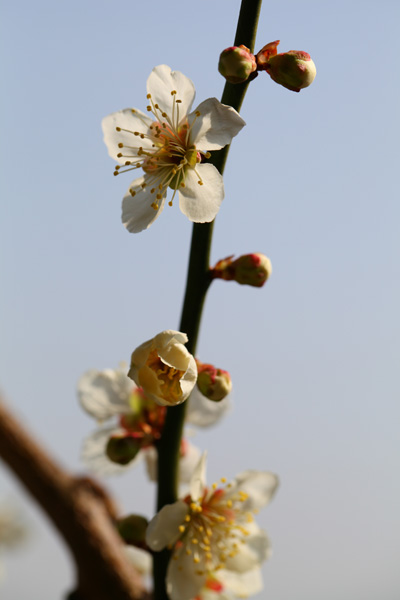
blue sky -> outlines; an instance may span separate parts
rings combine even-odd
[[[339,597],[355,600],[393,600],[400,592],[397,559],[399,552],[399,376],[399,201],[398,188],[399,84],[397,60],[399,5],[396,1],[288,2],[263,5],[256,47],[280,38],[280,50],[300,49],[310,52],[318,68],[314,85],[297,95],[277,85],[264,73],[252,83],[241,114],[248,124],[232,144],[225,176],[226,196],[216,222],[212,253],[213,261],[231,254],[262,251],[272,259],[273,276],[261,290],[216,281],[207,298],[198,356],[232,372],[235,409],[220,426],[196,436],[196,444],[209,450],[210,480],[249,468],[272,470],[280,475],[282,485],[272,504],[261,513],[260,521],[271,537],[275,555],[265,566],[265,591],[260,597],[272,600],[335,600]],[[78,450],[93,425],[76,404],[76,380],[85,369],[117,366],[139,344],[161,330],[178,327],[192,224],[177,209],[168,207],[150,230],[137,235],[127,234],[120,222],[120,201],[131,179],[112,176],[113,164],[103,144],[100,124],[102,116],[130,105],[144,110],[146,80],[153,66],[164,62],[194,80],[198,101],[222,94],[223,81],[216,68],[220,51],[233,42],[239,3],[231,0],[162,3],[73,1],[66,3],[20,1],[2,7],[3,64],[1,190],[4,209],[0,225],[2,282],[0,385],[5,396],[23,420],[61,462],[74,471],[82,468]],[[8,575],[1,592],[7,600],[22,600],[33,590],[43,600],[52,600],[68,589],[72,580],[69,560],[43,515],[27,502],[15,480],[1,467],[0,494],[17,498],[32,527],[27,547],[5,558]],[[124,509],[149,514],[155,491],[140,468],[108,483]]]

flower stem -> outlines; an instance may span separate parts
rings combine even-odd
[[[205,297],[211,281],[209,274],[209,260],[214,222],[202,224],[194,224],[193,228],[185,294],[179,330],[188,335],[189,340],[187,346],[188,351],[195,354]],[[162,437],[158,446],[158,487],[157,510],[177,500],[179,455],[186,409],[186,402],[178,406],[168,408]],[[242,0],[234,45],[245,44],[253,53],[259,15],[263,0]],[[171,551],[165,550],[154,554],[154,600],[168,600],[165,584],[166,574]],[[248,82],[234,85],[226,82],[220,102],[231,106],[239,112],[247,90]],[[230,146],[228,145],[222,149],[214,152],[208,162],[212,163],[222,175],[224,169]]]

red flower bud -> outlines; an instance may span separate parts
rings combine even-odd
[[[270,260],[263,254],[257,252],[252,254],[244,255],[232,261],[233,255],[219,261],[211,271],[212,277],[227,280],[234,280],[241,284],[249,285],[257,287],[262,287],[272,272],[272,266]]]
[[[198,372],[197,386],[203,395],[210,400],[217,402],[221,401],[230,393],[232,386],[230,375],[227,371],[217,368],[210,364],[204,364],[197,360]]]

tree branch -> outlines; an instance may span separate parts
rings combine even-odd
[[[142,585],[141,578],[127,560],[123,552],[123,544],[113,524],[113,519],[116,515],[114,505],[101,486],[88,478],[78,478],[71,475],[58,465],[21,425],[20,421],[13,416],[0,397],[0,456],[19,479],[48,516],[64,539],[73,556],[77,572],[77,585],[76,596],[85,600],[143,600],[147,597]]]

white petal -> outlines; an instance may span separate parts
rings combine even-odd
[[[249,497],[242,503],[242,511],[252,511],[260,509],[271,501],[277,489],[279,482],[277,475],[269,472],[263,472],[252,470],[248,470],[237,475],[231,485],[227,497],[233,494],[238,490],[245,492]]]
[[[195,120],[194,124],[191,131],[190,142],[196,146],[197,150],[203,151],[220,149],[226,145],[231,143],[233,136],[234,138],[246,123],[240,116],[235,109],[229,106],[221,104],[216,98],[210,98],[201,103],[194,112],[189,115],[188,119],[190,125]],[[200,116],[196,116],[196,112],[200,112]]]
[[[199,461],[201,457],[201,452],[199,448],[190,443],[186,439],[186,446],[184,455],[180,457],[179,466],[179,481],[182,483],[190,483],[195,468]]]
[[[269,557],[271,553],[269,540],[263,531],[259,530],[258,534],[245,538],[245,543],[240,545],[238,553],[233,556],[228,556],[225,562],[225,566],[227,570],[242,573],[250,570],[256,567],[259,567],[261,563]]]
[[[146,541],[149,547],[155,551],[160,551],[168,545],[176,542],[182,534],[179,530],[179,526],[185,522],[185,518],[189,510],[188,505],[179,499],[177,502],[164,506],[149,523],[146,534]]]
[[[188,168],[185,172],[185,188],[179,188],[179,205],[182,212],[193,222],[200,223],[212,221],[218,212],[224,196],[224,190],[223,179],[221,175],[213,165],[205,163],[206,164],[198,164],[195,169]],[[204,184],[199,185],[199,176]]]
[[[195,501],[201,497],[203,493],[206,481],[206,468],[207,454],[206,450],[203,454],[194,471],[190,483],[190,494],[191,498]]]
[[[126,556],[129,561],[136,569],[139,573],[143,575],[147,575],[151,574],[152,570],[152,557],[150,553],[137,547],[130,545],[124,545],[124,552]]]
[[[197,379],[197,365],[195,360],[193,356],[189,354],[189,363],[186,371],[184,375],[180,380],[180,384],[182,392],[182,397],[185,401],[189,397],[196,383]]]
[[[109,115],[104,118],[102,122],[102,126],[104,137],[104,141],[108,149],[109,155],[120,164],[122,165],[132,157],[136,157],[139,147],[149,150],[152,146],[152,141],[146,137],[143,139],[133,133],[138,132],[148,136],[149,132],[149,126],[153,123],[152,119],[140,111],[136,109],[134,114],[131,109],[127,108]],[[129,131],[117,131],[116,127],[123,129]],[[119,142],[123,144],[124,148],[118,147]],[[120,153],[124,155],[123,157],[117,157]]]
[[[178,331],[172,330],[166,330],[156,335],[153,339],[153,343],[155,347],[159,349],[168,347],[172,342],[176,343],[185,344],[188,342],[188,338],[186,334]]]
[[[131,357],[131,363],[139,368],[145,365],[147,361],[150,352],[154,347],[154,340],[153,338],[143,343],[134,350]]]
[[[95,431],[84,440],[81,453],[81,459],[87,468],[92,472],[99,476],[107,476],[121,474],[128,468],[137,463],[142,453],[140,451],[137,455],[128,465],[120,465],[111,461],[106,454],[106,448],[108,441],[112,435],[122,432],[120,428],[111,426],[111,427],[102,428]]]
[[[80,378],[78,382],[77,392],[79,401],[86,412],[98,420],[105,420],[115,415],[130,413],[130,406],[129,402],[132,391],[136,387],[128,377],[125,372],[119,369],[109,369],[102,371],[92,369],[83,374]]]
[[[168,594],[171,600],[193,600],[198,594],[206,582],[206,572],[202,575],[196,574],[197,566],[193,560],[193,556],[187,556],[184,545],[177,552],[178,560],[171,559],[168,568],[166,581]]]
[[[168,346],[158,348],[158,354],[162,361],[167,365],[174,368],[185,372],[189,365],[190,354],[183,344],[171,342]]]
[[[198,427],[207,427],[217,423],[231,408],[230,395],[226,396],[221,402],[212,402],[201,393],[197,386],[195,386],[188,401],[188,405],[186,415],[186,422],[187,422]]]
[[[192,478],[193,472],[200,459],[200,449],[188,442],[185,443],[187,444],[185,454],[179,459],[179,482],[183,484],[188,484]],[[157,471],[158,461],[157,450],[153,447],[149,447],[144,451],[144,455],[146,463],[146,467],[149,478],[152,481],[157,481],[158,469]]]
[[[238,573],[233,571],[221,570],[218,573],[218,579],[224,586],[238,597],[243,598],[254,595],[262,591],[263,585],[261,569],[257,567],[243,573]]]
[[[155,202],[155,195],[150,192],[151,188],[149,184],[144,190],[141,186],[149,181],[149,176],[146,175],[133,181],[123,199],[122,206],[122,221],[127,230],[132,233],[136,233],[147,229],[158,217],[161,213],[164,207],[166,194],[161,200],[158,200],[158,209],[154,209],[151,205]],[[131,190],[135,192],[134,198],[130,192]]]
[[[151,94],[152,98],[154,104],[158,104],[162,112],[166,112],[170,118],[172,115],[172,109],[174,98],[171,94],[172,91],[177,91],[175,98],[181,100],[179,110],[180,120],[187,115],[191,108],[195,95],[195,88],[193,82],[179,71],[171,71],[170,67],[166,65],[159,65],[153,69],[147,81],[147,92]]]

